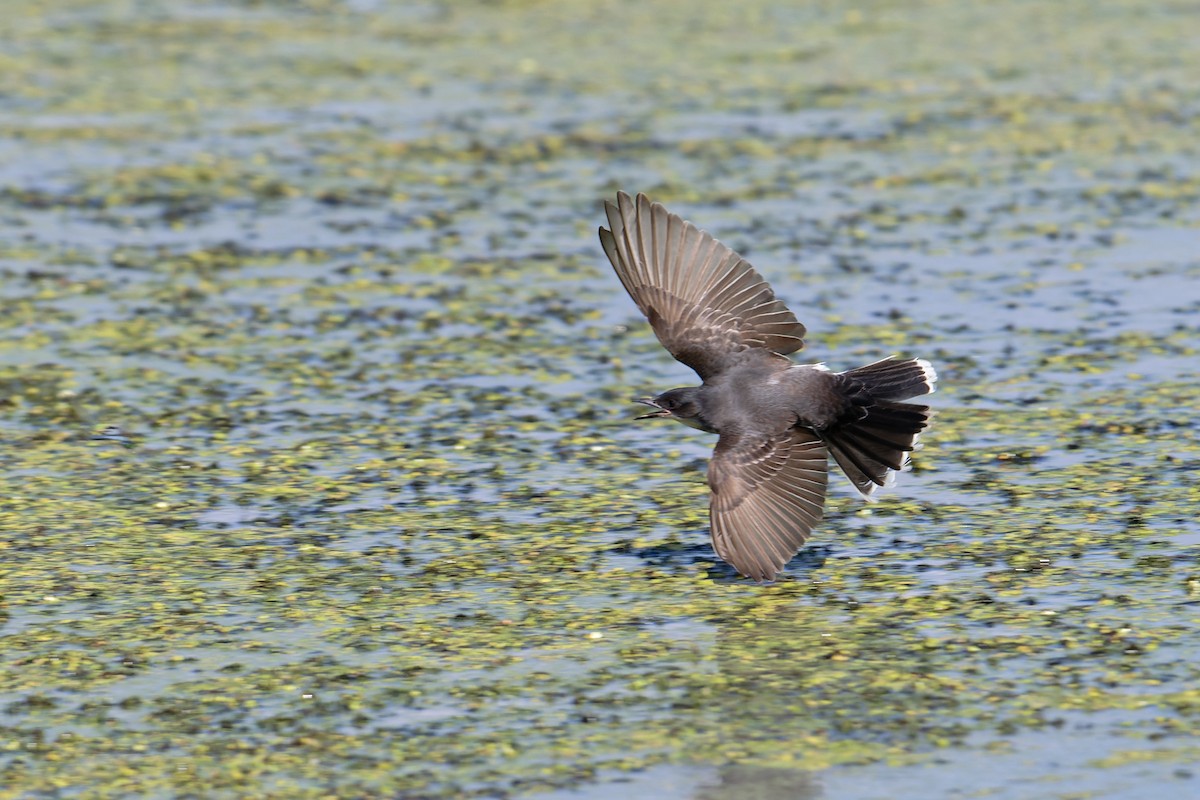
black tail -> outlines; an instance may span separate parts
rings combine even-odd
[[[890,358],[837,375],[852,405],[836,424],[820,432],[834,458],[858,490],[867,498],[879,486],[889,485],[894,480],[895,472],[905,469],[909,462],[908,454],[916,448],[919,433],[928,426],[932,413],[928,406],[897,401],[931,393],[935,390],[937,375],[929,362],[919,359],[901,361]]]

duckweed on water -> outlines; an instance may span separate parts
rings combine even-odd
[[[725,785],[793,798],[864,765],[891,780],[913,763],[967,791],[997,790],[956,760],[1021,752],[1048,730],[1111,790],[1190,787],[1200,709],[1197,387],[1200,297],[1197,54],[1178,33],[1196,21],[1189,9],[1128,2],[840,7],[691,3],[685,25],[673,3],[464,3],[443,7],[329,2],[16,3],[0,23],[0,431],[0,797],[494,797],[530,795],[679,763],[720,770]],[[649,191],[746,253],[810,329],[810,357],[840,368],[894,352],[929,356],[943,375],[935,427],[899,489],[866,508],[839,484],[815,540],[771,587],[740,581],[708,547],[702,466],[712,442],[675,426],[631,425],[628,397],[691,379],[662,352],[602,261],[599,201],[617,188]],[[1052,780],[1062,764],[1017,776]]]

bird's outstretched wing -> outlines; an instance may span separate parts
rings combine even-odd
[[[721,434],[709,467],[708,479],[712,493],[710,516],[713,544],[718,555],[743,575],[759,581],[771,581],[806,541],[811,530],[822,517],[827,480],[827,450],[815,433],[806,429],[795,428],[776,435]]]
[[[601,243],[623,285],[651,324],[660,342],[677,360],[694,369],[703,380],[724,370],[733,355],[751,348],[762,348],[783,355],[802,349],[805,328],[746,260],[707,233],[639,193],[635,199],[620,191],[615,204],[606,200],[605,209],[611,229],[599,228]]]

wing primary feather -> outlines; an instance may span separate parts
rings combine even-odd
[[[635,275],[637,285],[641,288],[650,284],[645,273],[642,260],[632,237],[637,232],[630,230],[630,225],[636,225],[636,217],[630,214],[633,204],[628,194],[622,192],[617,195],[617,212],[620,218],[621,232],[621,238],[626,262]]]
[[[659,204],[651,204],[651,239],[653,258],[657,273],[657,277],[661,285],[670,291],[671,273],[668,252],[668,238],[669,216],[667,210]]]
[[[685,239],[685,223],[678,216],[668,215],[668,228],[667,251],[669,255],[668,262],[668,290],[679,297],[679,286],[683,275],[689,268],[689,262],[684,259],[687,254],[687,243]]]
[[[617,245],[612,233],[606,229],[600,228],[600,237],[604,250],[615,267],[615,271],[619,279],[626,290],[635,301],[641,311],[645,312],[641,302],[637,286],[632,281],[628,270],[624,268],[624,261],[617,249]]]
[[[636,198],[632,219],[636,227],[636,254],[646,270],[647,277],[650,285],[662,287],[662,283],[658,278],[655,265],[650,259],[653,251],[647,252],[648,241],[652,236],[652,223],[649,212],[650,200],[643,194],[639,193]]]

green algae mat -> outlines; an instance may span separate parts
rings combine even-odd
[[[1136,798],[1200,794],[1200,428],[1200,83],[1199,13],[1192,4],[1101,1],[958,3],[491,2],[11,0],[0,32],[0,799],[145,798]],[[677,425],[636,423],[629,399],[693,380],[663,352],[610,271],[596,238],[603,200],[619,189],[648,192],[746,254],[810,330],[805,358],[842,370],[893,353],[929,357],[941,373],[937,418],[911,473],[868,507],[839,475],[817,535],[772,586],[739,579],[708,546],[704,468],[713,440]]]

